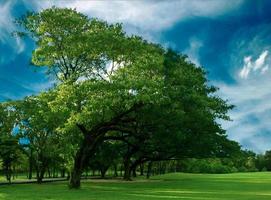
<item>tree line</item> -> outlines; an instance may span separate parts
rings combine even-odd
[[[35,43],[35,48],[32,53],[31,64],[37,67],[45,68],[48,76],[54,79],[54,86],[50,89],[39,94],[26,97],[21,100],[0,103],[0,154],[3,170],[9,182],[15,168],[28,169],[28,177],[32,179],[32,172],[36,173],[37,182],[41,183],[46,173],[68,175],[70,188],[79,188],[82,174],[91,170],[99,170],[103,178],[108,169],[114,169],[115,176],[122,171],[124,180],[130,180],[137,170],[150,172],[155,163],[163,162],[168,163],[177,160],[192,158],[231,158],[242,151],[239,144],[228,139],[218,120],[229,120],[227,112],[234,107],[216,94],[217,89],[208,82],[204,69],[190,62],[187,57],[171,49],[167,49],[158,44],[149,42],[136,35],[127,35],[124,31],[121,24],[111,24],[97,19],[89,18],[73,9],[52,7],[37,13],[30,12],[15,21],[21,30],[15,33],[18,37],[30,37]]]

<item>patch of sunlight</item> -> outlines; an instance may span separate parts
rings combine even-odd
[[[241,192],[243,191],[200,191],[182,190],[150,190],[152,191],[147,191],[145,192],[150,193],[156,196],[155,194],[158,193],[167,193],[184,194],[217,194],[219,193],[221,195],[249,195],[247,194],[254,196],[271,196],[271,192],[259,192],[255,191],[251,192],[245,191]]]
[[[7,195],[0,193],[0,199],[5,199],[5,198]]]
[[[271,192],[243,192],[246,194],[254,195],[259,196],[271,196]]]
[[[189,194],[213,194],[218,192],[204,191],[200,191],[184,190],[152,190],[147,192],[152,193],[174,193]]]
[[[125,189],[127,188],[121,187],[107,186],[103,185],[99,186],[95,185],[97,186],[90,186],[90,188],[100,189],[105,190],[116,190]]]
[[[222,180],[211,180],[214,182],[227,182],[242,183],[270,183],[270,179],[256,180],[250,179],[252,180],[243,179],[245,180],[226,180],[220,179]]]
[[[203,198],[201,197],[194,197],[182,196],[166,195],[159,195],[143,194],[129,194],[129,195],[141,197],[148,197],[155,198],[159,198],[166,199],[164,198],[175,199],[197,199],[202,200]],[[215,199],[217,198],[208,197],[204,197],[205,200],[206,199]]]

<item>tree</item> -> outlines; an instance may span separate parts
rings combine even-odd
[[[59,157],[60,149],[59,136],[56,131],[56,129],[58,126],[58,115],[53,115],[50,111],[48,103],[54,98],[53,92],[49,92],[45,93],[42,93],[37,96],[33,96],[27,97],[23,100],[15,103],[16,110],[19,116],[18,127],[20,131],[20,137],[25,139],[27,142],[30,155],[30,175],[32,172],[32,163],[35,166],[37,174],[37,182],[41,183],[45,173],[51,163],[55,160],[61,160],[57,157]]]
[[[32,63],[37,66],[47,66],[48,73],[53,73],[59,81],[54,91],[54,98],[47,100],[48,110],[48,117],[59,116],[57,131],[62,135],[72,135],[75,141],[74,158],[69,187],[76,188],[80,187],[80,180],[82,172],[104,141],[113,136],[127,143],[129,148],[134,146],[135,150],[127,156],[127,163],[136,152],[138,157],[150,160],[167,158],[180,153],[184,155],[195,153],[196,147],[209,147],[204,154],[216,151],[212,146],[217,141],[218,135],[223,135],[224,132],[216,121],[218,119],[228,119],[226,112],[232,107],[220,98],[213,95],[217,88],[208,86],[204,70],[187,61],[185,57],[172,51],[165,51],[161,46],[150,43],[137,36],[126,36],[120,24],[109,25],[105,22],[90,18],[74,10],[57,8],[53,7],[37,13],[29,13],[18,21],[30,34],[37,44],[32,56]],[[161,143],[161,138],[166,139],[165,143]],[[44,124],[37,129],[43,130]],[[142,144],[147,144],[145,148]]]
[[[32,57],[32,63],[36,66],[46,66],[48,70],[47,72],[55,76],[61,81],[75,81],[82,77],[92,77],[101,76],[107,74],[106,66],[110,60],[112,63],[112,69],[120,64],[121,61],[117,52],[120,50],[124,51],[124,47],[120,45],[116,48],[116,44],[121,43],[124,38],[124,32],[123,32],[120,24],[113,25],[109,25],[105,22],[94,19],[90,19],[86,16],[74,10],[66,8],[61,8],[51,7],[53,8],[46,9],[39,13],[30,12],[16,21],[16,22],[28,32],[17,34],[20,35],[29,35],[36,41],[37,47],[33,52]]]
[[[2,162],[7,181],[11,183],[12,168],[12,164],[17,161],[19,160],[21,151],[22,150],[19,144],[19,142],[18,138],[15,134],[14,132],[14,128],[16,120],[16,112],[15,114],[13,107],[9,104],[11,103],[1,103],[0,106],[0,159],[2,159]]]
[[[101,178],[105,178],[106,173],[110,167],[111,167],[118,164],[117,163],[119,159],[122,146],[123,145],[118,142],[112,142],[104,141],[97,149],[94,156],[93,156],[89,165],[93,170],[99,170],[101,174]]]
[[[88,163],[89,155],[94,155],[95,150],[98,145],[101,144],[106,133],[110,133],[112,131],[121,131],[126,132],[127,130],[124,126],[129,124],[134,120],[133,115],[146,105],[154,103],[163,99],[159,97],[159,91],[161,86],[159,84],[159,77],[155,75],[155,70],[149,69],[148,63],[143,62],[139,63],[140,58],[133,64],[131,64],[125,68],[119,68],[111,77],[108,81],[102,80],[86,80],[82,82],[70,85],[63,85],[59,87],[58,96],[53,104],[56,113],[70,113],[65,124],[62,130],[65,132],[72,130],[83,133],[83,139],[75,158],[74,169],[71,180],[73,185],[79,186],[80,178],[82,171],[84,167],[84,163]],[[153,54],[154,61],[160,57]],[[147,43],[145,48],[148,48]],[[143,57],[142,59],[147,59]]]
[[[164,55],[163,74],[164,79],[163,90],[161,94],[167,101],[161,101],[157,104],[153,104],[143,107],[140,112],[135,113],[135,122],[125,128],[129,130],[125,134],[116,132],[114,136],[107,137],[107,139],[114,139],[124,141],[127,145],[127,150],[124,156],[124,164],[125,172],[124,179],[130,180],[131,171],[135,171],[136,167],[144,162],[148,162],[188,157],[207,157],[220,155],[220,156],[233,153],[231,142],[225,136],[225,132],[216,121],[218,119],[229,119],[226,114],[228,110],[232,108],[227,102],[214,95],[217,89],[211,86],[208,86],[204,71],[193,64],[188,62],[185,57],[169,49]]]
[[[260,171],[262,171],[266,170],[266,162],[265,158],[263,154],[258,154],[256,157],[255,164],[256,168]]]

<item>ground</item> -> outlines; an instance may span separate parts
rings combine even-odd
[[[40,185],[36,184],[14,185],[0,186],[0,200],[54,200],[139,200],[145,200],[158,199],[165,200],[174,199],[191,200],[195,199],[202,200],[233,200],[271,200],[271,173],[265,172],[263,173],[240,173],[219,175],[205,174],[193,174],[175,173],[152,177],[149,181],[141,178],[131,182],[126,182],[118,180],[93,180],[83,181],[81,190],[68,190],[66,182],[48,183]]]

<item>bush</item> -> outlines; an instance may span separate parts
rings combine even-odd
[[[183,161],[183,166],[184,172],[195,173],[228,173],[235,172],[238,170],[234,167],[232,167],[225,165],[223,165],[220,159],[187,159],[184,163]]]

